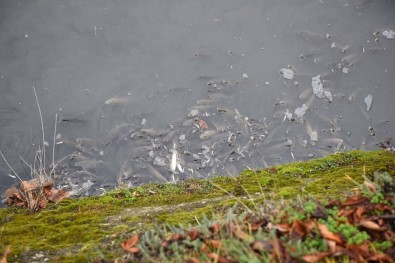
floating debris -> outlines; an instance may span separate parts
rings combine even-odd
[[[243,79],[248,79],[248,75],[245,73],[243,73],[242,76]]]
[[[384,30],[382,33],[382,35],[388,39],[393,40],[391,39],[395,39],[395,31],[391,30]]]
[[[119,106],[127,104],[130,100],[129,98],[122,98],[118,97],[114,97],[109,99],[103,103],[108,106]]]
[[[287,108],[286,111],[284,113],[284,120],[282,121],[289,120],[287,121],[291,121],[295,120],[293,118],[293,114],[290,112],[289,111]]]
[[[302,104],[302,106],[295,109],[294,113],[299,121],[302,122],[303,122],[304,118],[304,116],[306,113],[308,109],[308,106],[306,104]]]
[[[281,70],[280,68],[280,73],[285,79],[289,79],[290,80],[294,78],[294,71],[292,69],[286,68],[282,68]]]
[[[323,87],[323,84],[321,80],[321,76],[319,75],[315,76],[317,77],[312,77],[312,86],[314,95],[321,99],[323,98],[327,98],[329,102],[331,102],[333,101],[333,97],[331,92],[329,91],[325,91]]]
[[[370,111],[372,106],[373,101],[373,97],[370,93],[367,97],[365,97],[364,101],[365,103],[367,108],[365,109],[369,112]]]
[[[188,117],[192,118],[197,116],[199,113],[200,112],[196,109],[194,109],[190,111],[188,115]]]

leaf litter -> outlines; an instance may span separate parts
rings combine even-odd
[[[246,262],[246,258],[252,261],[289,262],[317,262],[331,260],[353,262],[394,262],[395,252],[395,196],[392,190],[395,185],[394,178],[385,174],[374,174],[374,182],[366,179],[363,185],[359,185],[360,190],[342,200],[337,199],[324,203],[311,199],[297,202],[293,204],[282,202],[276,203],[266,200],[263,205],[255,205],[256,211],[247,210],[245,206],[235,206],[230,209],[225,217],[210,220],[205,217],[203,222],[196,227],[177,227],[169,225],[151,230],[144,233],[135,234],[120,245],[128,254],[116,262],[146,262],[146,260],[192,262],[221,262],[225,263]]]

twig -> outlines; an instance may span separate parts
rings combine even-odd
[[[42,132],[42,142],[43,148],[42,152],[43,158],[41,160],[42,164],[41,162],[42,167],[39,168],[41,169],[45,168],[45,138],[44,131],[43,120],[40,106],[36,92],[35,88],[33,85],[33,89],[35,96],[38,108],[40,117]]]
[[[54,159],[55,151],[56,133],[57,123],[57,112],[55,115],[55,125],[54,129],[53,144],[52,160],[52,169],[49,176],[51,177],[53,170],[54,172],[55,163]]]

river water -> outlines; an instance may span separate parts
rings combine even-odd
[[[81,1],[3,0],[0,5],[0,149],[17,174],[24,179],[30,178],[32,164],[42,142],[41,122],[33,87],[36,91],[43,118],[46,165],[62,160],[55,168],[57,184],[66,189],[83,189],[82,194],[98,194],[119,184],[134,186],[153,181],[178,181],[188,178],[205,178],[215,175],[234,175],[246,168],[259,168],[282,163],[320,157],[337,151],[378,148],[377,143],[395,136],[394,76],[395,72],[395,2],[390,0],[219,0],[117,1],[91,0]],[[0,161],[0,192],[18,181],[5,162]]]

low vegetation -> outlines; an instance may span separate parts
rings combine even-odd
[[[175,261],[196,262],[267,262],[292,260],[314,262],[328,257],[345,262],[366,260],[392,262],[394,238],[394,200],[395,152],[379,150],[369,152],[355,151],[334,154],[321,159],[283,165],[259,171],[247,170],[237,177],[216,177],[209,180],[190,180],[177,184],[150,184],[131,189],[118,189],[101,196],[63,200],[57,204],[49,203],[46,208],[34,213],[28,210],[15,207],[0,209],[0,250],[6,254],[9,262],[53,261],[60,262],[112,261],[171,262]]]

